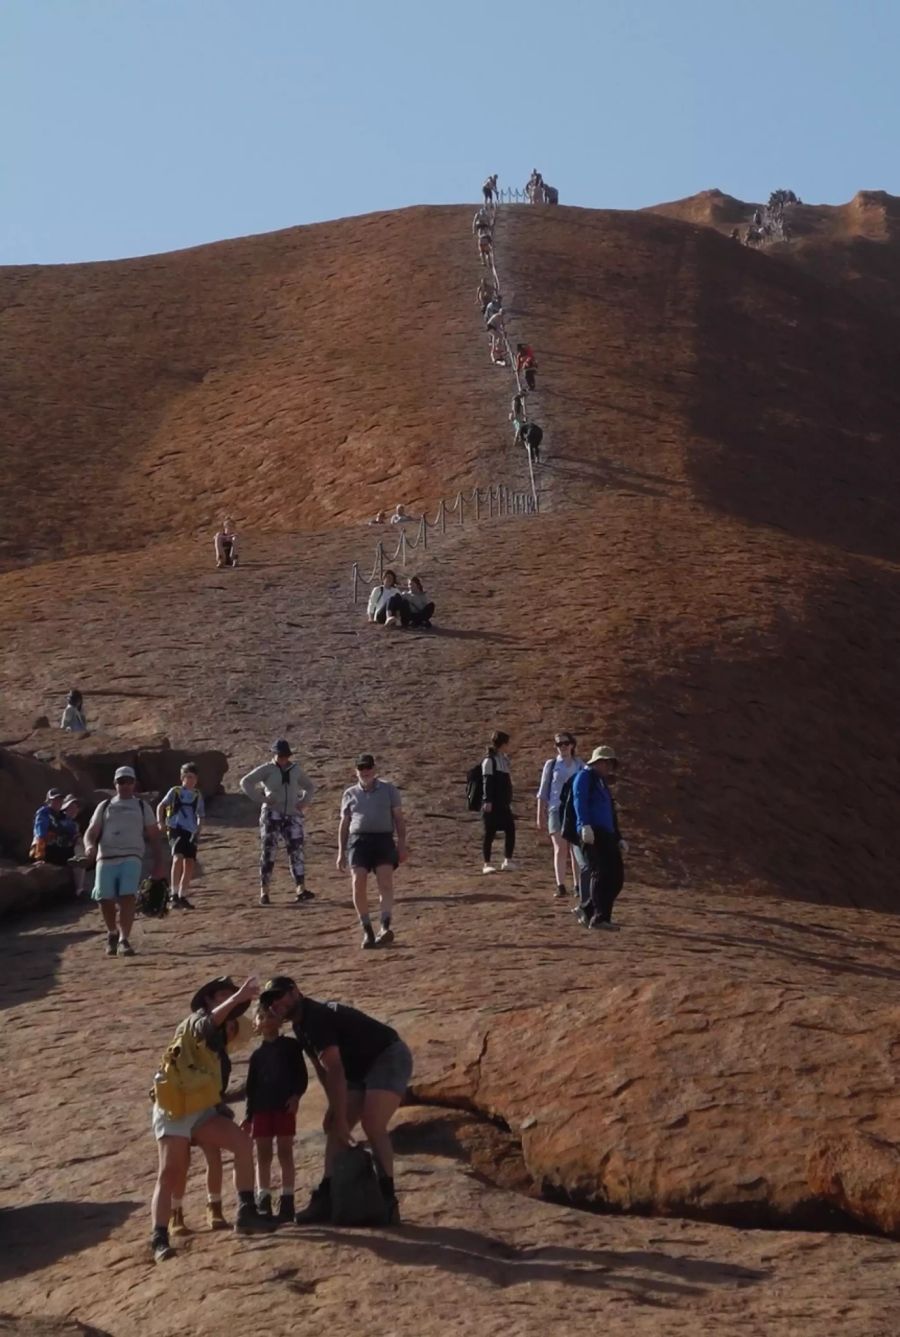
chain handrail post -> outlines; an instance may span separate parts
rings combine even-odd
[[[355,606],[358,601],[358,592],[359,572],[358,563],[354,562],[352,567],[352,571],[351,575],[352,579],[353,602]]]
[[[384,573],[384,551],[382,542],[379,541],[377,552],[378,574],[380,583],[383,583]]]
[[[442,534],[446,534],[446,506],[443,498],[440,503],[438,515],[438,520]]]
[[[459,514],[458,527],[464,527],[464,515],[465,499],[462,493],[460,491],[457,496]]]
[[[476,487],[474,492],[475,519],[477,523],[480,519],[480,490]]]
[[[421,540],[423,549],[427,551],[428,543],[428,524],[427,517],[423,512],[420,529]]]

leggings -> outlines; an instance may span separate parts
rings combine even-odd
[[[485,864],[490,862],[493,840],[498,831],[503,830],[505,834],[505,855],[507,859],[512,858],[515,848],[516,831],[515,820],[511,811],[508,807],[498,807],[494,804],[490,812],[482,812],[483,826],[483,853]]]
[[[279,839],[284,841],[294,881],[298,884],[304,881],[304,832],[302,819],[299,813],[282,814],[263,805],[260,814],[260,884],[264,889],[270,884],[275,862],[275,856]]]

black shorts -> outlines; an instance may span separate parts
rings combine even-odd
[[[396,870],[399,864],[396,845],[392,833],[360,833],[350,837],[348,853],[348,862],[351,868],[361,868],[374,873],[378,867],[389,865]]]
[[[173,856],[183,857],[193,860],[197,860],[197,837],[184,830],[175,828],[170,830],[168,834],[169,838],[170,851]]]

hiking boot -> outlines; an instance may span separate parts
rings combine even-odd
[[[486,862],[483,866],[482,873],[487,874],[493,873],[497,871],[494,865]]]
[[[378,946],[385,946],[391,944],[394,940],[394,931],[389,927],[381,929],[376,938],[376,942]]]
[[[172,1247],[170,1243],[167,1230],[163,1228],[156,1228],[151,1238],[150,1245],[155,1263],[160,1263],[174,1257],[176,1252]]]
[[[189,1235],[191,1232],[185,1223],[184,1218],[183,1208],[173,1209],[170,1216],[168,1230],[170,1235],[179,1237]]]
[[[298,888],[296,894],[296,903],[304,903],[315,899],[315,894],[304,887],[302,888]]]
[[[259,1215],[269,1221],[272,1221],[273,1217],[271,1197],[270,1193],[266,1192],[258,1194],[256,1207]]]
[[[268,1218],[261,1214],[254,1203],[241,1202],[238,1206],[234,1226],[235,1233],[245,1234],[269,1232],[272,1228],[271,1207]]]
[[[115,957],[117,954],[119,936],[117,932],[108,932],[106,936],[107,940],[105,950],[106,957]]]
[[[118,944],[118,955],[124,957],[132,957],[136,954],[134,949],[127,938],[120,937]]]
[[[554,894],[555,898],[559,899],[567,897],[567,891],[564,884],[558,884]]]
[[[192,902],[185,896],[182,894],[173,898],[173,906],[180,909],[189,910],[195,908]]]
[[[331,1218],[331,1206],[330,1189],[320,1186],[313,1190],[308,1205],[296,1214],[294,1220],[297,1225],[316,1224],[329,1222]]]
[[[516,865],[513,859],[509,858],[504,858],[501,867],[501,871],[515,870]]]
[[[213,1231],[218,1231],[230,1228],[229,1225],[223,1214],[221,1202],[207,1203],[206,1213],[208,1228]]]
[[[260,891],[259,900],[259,904],[262,906],[268,906],[271,902],[267,891],[263,889]]]
[[[398,1226],[402,1224],[398,1199],[394,1196],[386,1201],[387,1217],[387,1224],[391,1226]]]
[[[294,1224],[295,1214],[294,1198],[293,1194],[282,1193],[280,1197],[278,1214],[276,1219],[278,1224]]]
[[[364,935],[361,944],[362,950],[372,949],[376,947],[377,943],[376,937],[374,931],[371,926],[364,927]]]

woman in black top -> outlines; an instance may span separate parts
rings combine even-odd
[[[484,860],[483,873],[488,874],[497,870],[490,860],[493,841],[498,831],[503,831],[505,835],[505,856],[501,867],[504,871],[514,869],[513,857],[515,848],[516,830],[515,821],[511,808],[513,794],[509,758],[510,735],[498,729],[492,734],[482,766],[483,799],[482,803],[483,837],[482,851]]]

